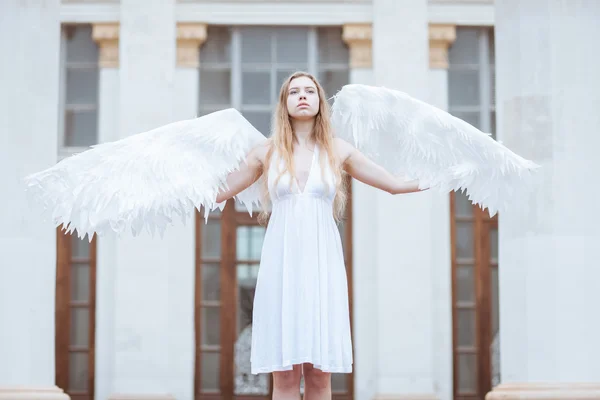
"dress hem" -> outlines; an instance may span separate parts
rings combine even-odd
[[[283,371],[288,371],[293,369],[293,365],[296,365],[306,363],[311,363],[316,368],[324,372],[337,373],[352,373],[352,364],[344,366],[323,366],[319,364],[314,362],[309,358],[290,360],[281,364],[264,367],[257,368],[251,367],[251,374],[256,375],[262,373],[278,372]]]

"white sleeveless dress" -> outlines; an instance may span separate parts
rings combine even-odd
[[[297,181],[287,171],[275,186],[275,180],[278,175],[276,168],[285,169],[284,161],[274,154],[268,173],[268,185],[272,206],[271,216],[265,235],[257,280],[253,311],[251,355],[251,373],[256,374],[277,371],[291,370],[294,364],[310,363],[322,371],[336,373],[352,373],[353,356],[350,326],[347,279],[340,235],[332,213],[335,177],[330,168],[325,151],[322,164],[319,159],[319,147],[315,146],[311,165],[305,188],[301,191]],[[321,177],[321,168],[329,184],[327,188]],[[293,182],[290,190],[290,178]]]

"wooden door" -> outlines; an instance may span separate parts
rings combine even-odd
[[[74,400],[94,400],[95,331],[96,275],[96,237],[91,242],[79,239],[76,235],[66,235],[57,228],[57,260],[56,283],[55,326],[55,381],[57,386],[64,390]]]
[[[235,206],[231,200],[222,212],[213,213],[205,224],[202,213],[197,215],[196,228],[196,280],[195,313],[196,354],[195,369],[195,400],[222,399],[270,399],[272,395],[272,374],[251,375],[250,370],[250,355],[252,312],[255,289],[265,228],[257,223],[256,216],[250,217],[246,210]],[[332,374],[333,399],[353,399],[353,374]],[[352,299],[351,218],[347,218],[340,226],[349,281],[349,298]],[[352,210],[350,199],[347,210]]]
[[[488,212],[472,205],[463,193],[452,193],[451,200],[453,314],[454,400],[483,400],[492,387],[492,341],[498,330],[498,217],[490,218]]]

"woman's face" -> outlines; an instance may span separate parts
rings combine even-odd
[[[315,117],[319,110],[320,100],[316,85],[309,77],[302,76],[293,79],[289,85],[287,96],[287,105],[288,113],[292,118],[300,120],[310,119]]]

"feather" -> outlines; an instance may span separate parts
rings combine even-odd
[[[444,111],[396,90],[357,84],[351,84],[343,87],[334,97],[332,108],[332,123],[336,136],[354,144],[357,149],[396,176],[403,175],[409,180],[418,180],[420,188],[436,188],[443,192],[465,190],[470,200],[484,209],[488,208],[490,216],[507,209],[527,190],[533,170],[540,167],[529,160],[523,158],[468,123]]]
[[[62,225],[69,233],[75,230],[82,239],[87,234],[91,242],[94,232],[100,236],[109,231],[120,233],[130,231],[135,236],[146,229],[152,236],[156,230],[162,235],[166,228],[178,217],[185,223],[195,208],[205,207],[205,219],[209,211],[218,207],[222,209],[225,203],[215,204],[216,196],[221,189],[227,187],[226,180],[228,173],[240,167],[250,149],[266,140],[237,110],[230,108],[193,119],[175,122],[116,141],[96,145],[85,151],[62,160],[46,170],[25,177],[26,189],[32,197],[43,204],[56,226]],[[260,204],[260,184],[261,179],[235,197],[251,211],[254,203]]]

